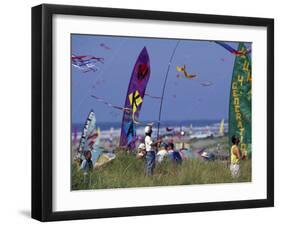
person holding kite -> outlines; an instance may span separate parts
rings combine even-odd
[[[153,175],[153,171],[155,167],[156,153],[156,149],[161,140],[156,140],[158,141],[153,142],[151,137],[152,133],[152,127],[150,126],[146,126],[144,130],[145,134],[145,143],[146,157],[145,155],[146,160],[145,171],[147,176],[151,176]]]

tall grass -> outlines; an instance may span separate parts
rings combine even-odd
[[[153,177],[147,177],[144,172],[145,162],[142,160],[136,160],[133,155],[119,154],[117,158],[103,167],[94,170],[84,177],[83,172],[79,171],[77,165],[73,164],[72,167],[72,190],[89,189],[125,188],[132,187],[164,186],[179,185],[204,184],[222,183],[241,182],[247,182],[251,181],[251,161],[249,160],[242,161],[241,166],[241,172],[239,178],[233,179],[231,176],[229,168],[226,163],[221,161],[205,162],[199,159],[195,159],[183,161],[181,165],[176,165],[170,161],[165,161],[157,165],[155,169]]]

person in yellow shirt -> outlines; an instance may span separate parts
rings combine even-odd
[[[234,135],[233,134],[232,138],[231,155],[231,162],[230,169],[232,177],[235,178],[239,177],[240,171],[240,166],[241,154],[238,146],[240,141],[239,137],[238,137]]]

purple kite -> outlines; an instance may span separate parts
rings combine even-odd
[[[135,148],[135,143],[137,139],[136,134],[136,123],[135,123],[138,119],[141,108],[143,101],[147,84],[149,80],[150,74],[150,65],[149,56],[146,47],[144,47],[139,55],[134,67],[132,73],[126,97],[124,109],[129,109],[130,107],[131,111],[124,111],[122,123],[121,127],[120,146],[127,147],[131,150]]]

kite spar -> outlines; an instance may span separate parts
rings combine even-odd
[[[167,81],[170,68],[171,64],[172,61],[175,54],[177,48],[180,42],[180,40],[178,40],[175,46],[169,62],[167,70],[165,77],[165,78],[162,91],[160,106],[159,110],[158,121],[157,136],[157,140],[159,137],[159,133],[161,117],[163,101],[164,97],[165,90]]]

